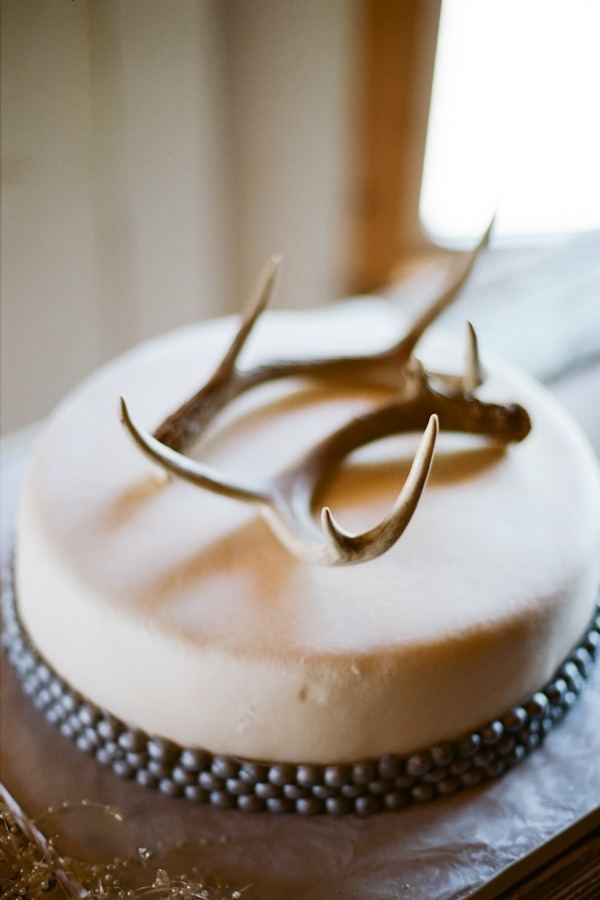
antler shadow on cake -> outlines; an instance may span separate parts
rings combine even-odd
[[[172,474],[220,495],[256,505],[276,536],[295,556],[308,562],[334,566],[361,563],[382,555],[401,537],[416,510],[432,464],[438,429],[486,436],[502,444],[523,440],[531,428],[528,414],[520,405],[482,402],[474,394],[483,381],[474,329],[467,323],[465,372],[460,376],[427,371],[413,353],[425,331],[459,294],[489,236],[489,228],[476,248],[459,260],[458,268],[448,285],[399,341],[379,353],[306,359],[275,360],[242,370],[237,362],[254,326],[273,293],[280,260],[270,260],[230,348],[208,382],[150,435],[135,423],[121,397],[121,421],[138,447],[150,458]],[[220,411],[236,398],[260,384],[290,377],[385,388],[393,392],[392,398],[343,426],[311,449],[303,457],[268,481],[243,479],[222,475],[212,468],[185,455]],[[341,462],[357,448],[390,435],[415,431],[424,431],[402,490],[388,515],[374,527],[358,535],[343,530],[327,507],[322,508],[320,529],[313,515],[316,497]]]

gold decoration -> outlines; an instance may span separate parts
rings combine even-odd
[[[242,900],[245,888],[233,891],[208,876],[170,874],[164,867],[158,867],[150,883],[135,887],[131,886],[136,862],[145,868],[155,853],[147,847],[137,847],[136,859],[115,858],[112,862],[91,864],[61,853],[52,837],[47,837],[40,828],[45,819],[56,814],[63,814],[77,806],[90,810],[91,814],[101,814],[117,826],[125,820],[122,812],[115,807],[82,799],[78,805],[68,801],[49,807],[33,819],[29,818],[6,789],[0,784],[0,894],[4,900],[54,900],[58,898],[85,898],[89,900],[134,900],[138,898],[152,898],[156,900]]]

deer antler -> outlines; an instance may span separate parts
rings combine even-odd
[[[153,438],[134,423],[122,398],[120,418],[139,449],[171,473],[196,485],[231,498],[256,504],[280,540],[297,556],[308,561],[328,565],[345,565],[367,561],[384,553],[398,540],[412,518],[427,480],[432,461],[438,427],[486,435],[503,442],[523,440],[530,428],[528,415],[521,407],[485,404],[472,396],[481,379],[475,332],[468,322],[466,368],[462,377],[428,373],[411,354],[422,334],[460,290],[489,234],[489,230],[448,287],[414,325],[406,336],[384,352],[359,356],[277,361],[244,370],[237,368],[237,360],[274,287],[279,261],[270,261],[255,296],[227,353],[206,385],[157,429]],[[342,427],[312,449],[302,459],[269,481],[240,480],[222,476],[206,465],[186,457],[185,452],[229,401],[255,386],[277,379],[300,375],[304,377],[369,384],[391,388],[396,392],[394,399]],[[318,491],[331,472],[356,448],[388,435],[415,430],[425,430],[408,476],[391,512],[377,526],[362,534],[350,534],[339,526],[327,506],[321,511],[321,532],[314,522],[312,511]],[[433,380],[445,388],[444,392],[433,388]]]

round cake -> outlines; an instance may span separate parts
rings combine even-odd
[[[355,766],[361,760],[404,759],[432,747],[438,751],[496,721],[496,739],[523,724],[520,715],[534,697],[532,717],[544,722],[549,694],[540,694],[585,638],[595,610],[600,555],[600,484],[597,462],[575,425],[542,387],[502,361],[483,356],[486,377],[476,396],[494,403],[521,404],[529,413],[532,431],[522,440],[509,444],[441,428],[428,482],[404,534],[385,554],[358,565],[328,567],[297,558],[282,545],[255,506],[212,493],[178,478],[169,478],[133,444],[118,417],[121,394],[138,424],[150,433],[210,377],[236,333],[236,318],[228,317],[185,328],[141,345],[97,372],[61,403],[44,432],[31,459],[19,509],[15,562],[16,609],[26,637],[49,670],[89,708],[99,709],[129,735],[152,735],[154,742],[222,758],[298,768]],[[232,477],[269,480],[354,417],[365,417],[390,396],[381,386],[297,378],[260,385],[230,404],[193,451],[205,464]],[[266,312],[243,351],[241,366],[253,367],[267,360],[377,353],[402,335],[404,323],[386,302],[367,298],[312,312]],[[406,478],[421,435],[411,430],[363,447],[323,480],[319,505],[330,506],[337,521],[350,532],[369,530],[386,515]],[[435,333],[418,344],[418,358],[428,371],[461,372],[462,349]],[[120,746],[133,753],[136,741],[129,736]]]

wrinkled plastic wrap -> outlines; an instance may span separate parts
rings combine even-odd
[[[573,710],[539,749],[499,780],[435,803],[365,818],[308,818],[218,810],[167,797],[116,777],[63,738],[34,708],[3,659],[1,690],[1,777],[9,791],[28,815],[35,816],[68,800],[73,809],[45,815],[39,825],[63,852],[91,862],[123,857],[137,862],[140,884],[149,884],[159,867],[172,874],[197,872],[213,877],[247,900],[328,900],[332,899],[463,898],[507,865],[531,851],[600,803],[600,672],[598,668]],[[20,460],[9,460],[4,467],[2,500],[3,554],[9,550]],[[106,817],[95,805],[80,807],[82,799],[120,809],[123,822]]]

